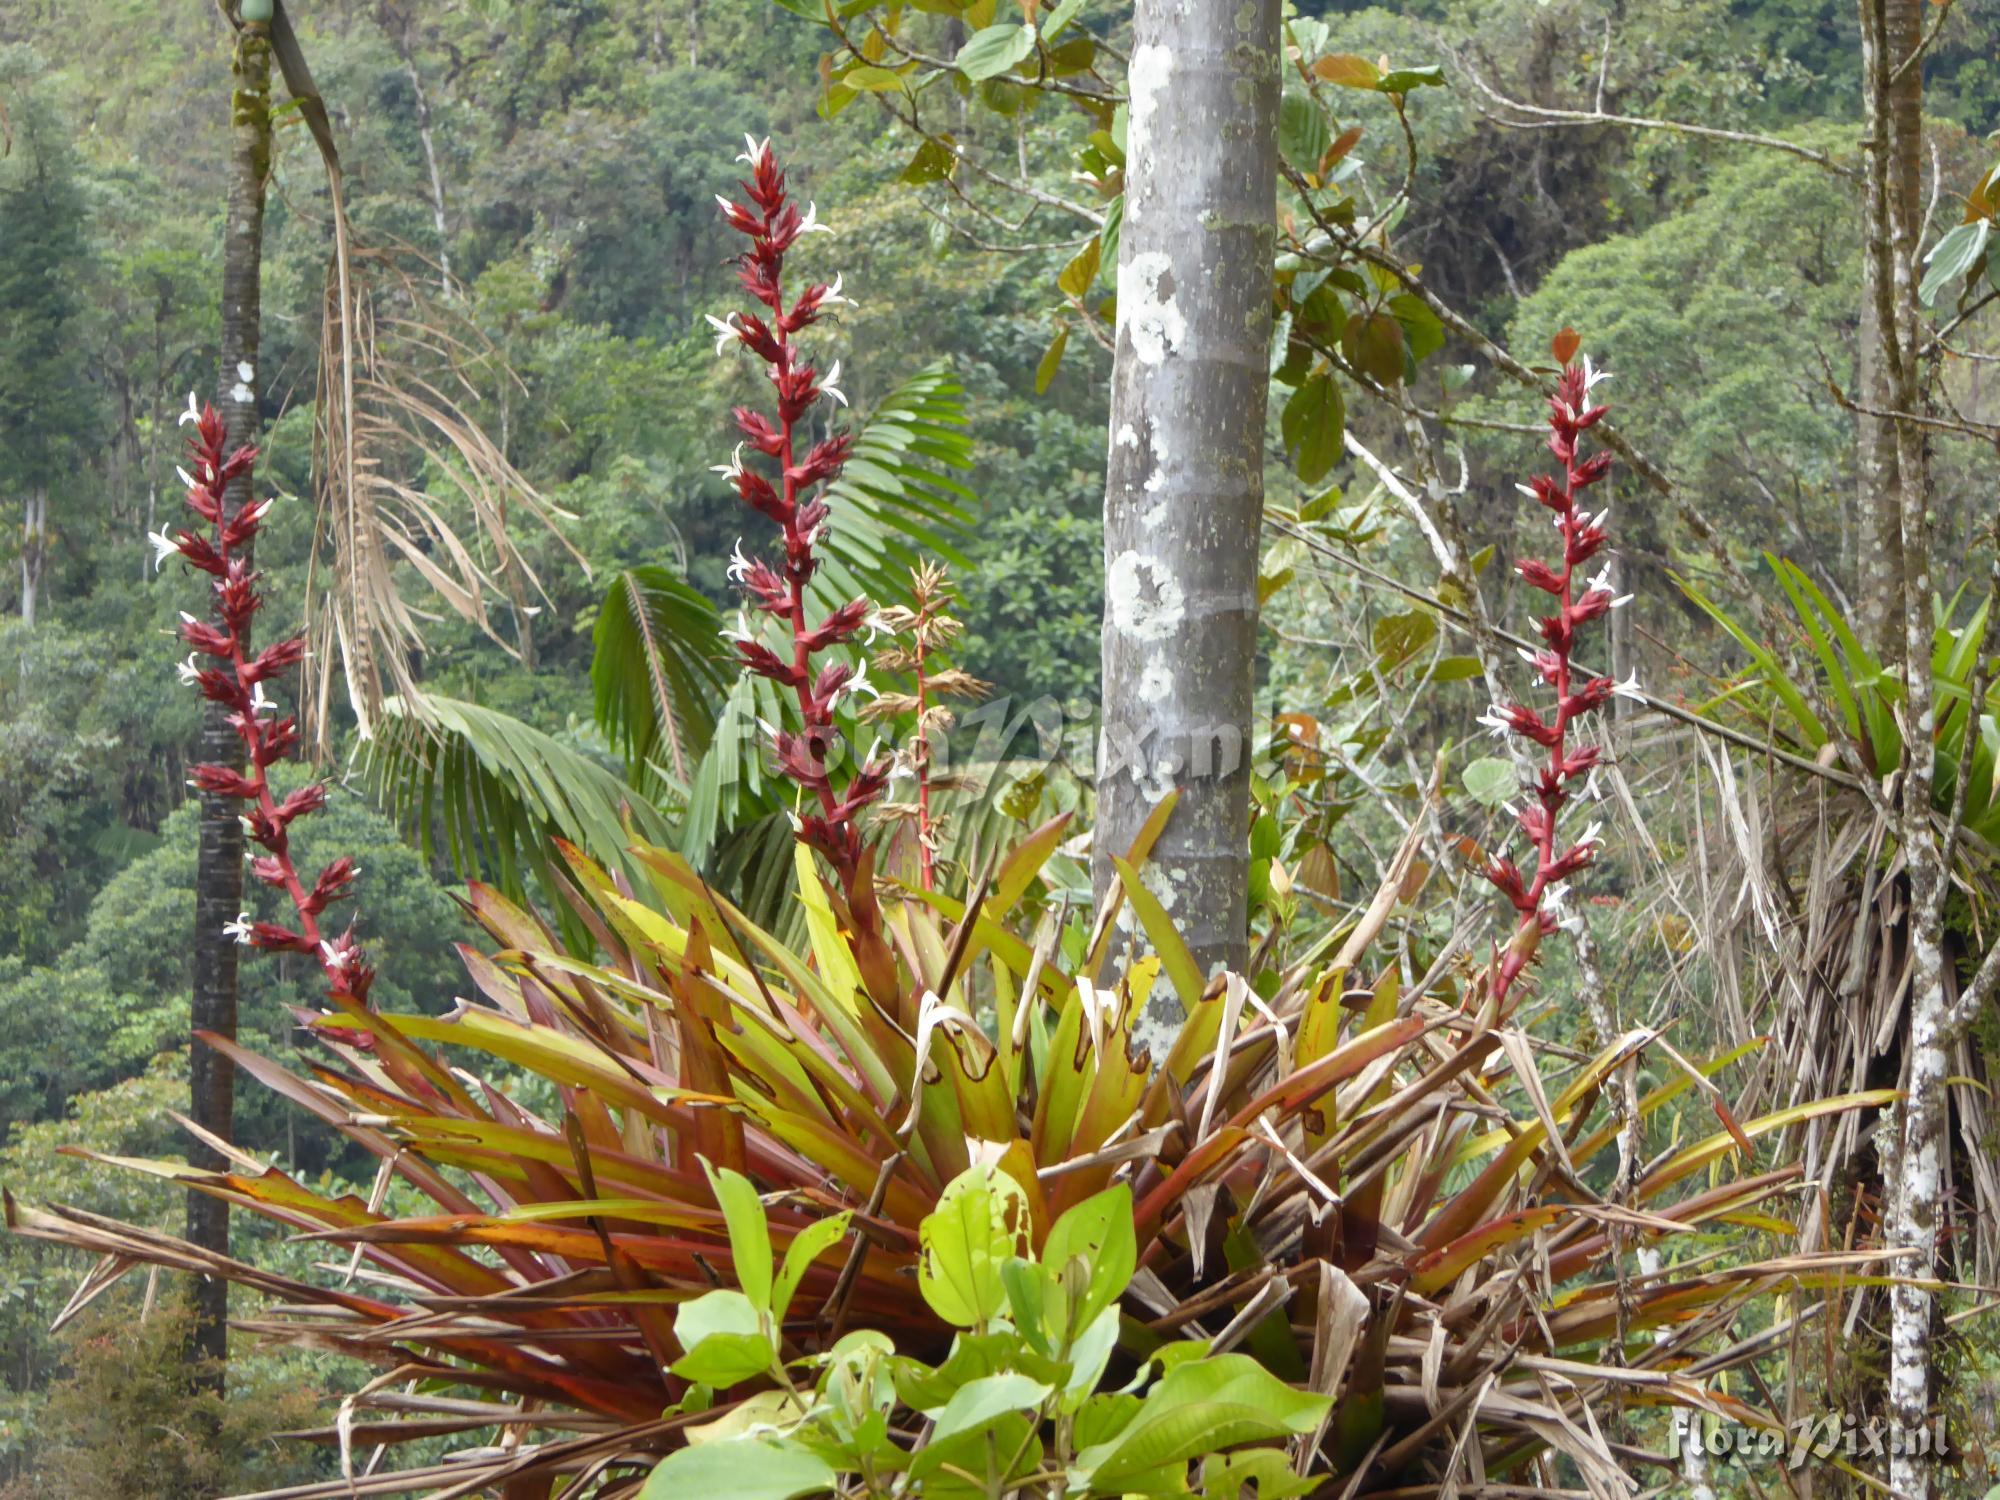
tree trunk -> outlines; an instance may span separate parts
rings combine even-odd
[[[1129,77],[1130,108],[1104,522],[1106,576],[1094,881],[1100,899],[1115,877],[1112,856],[1123,856],[1161,796],[1178,787],[1181,798],[1145,866],[1145,880],[1178,924],[1204,973],[1246,962],[1248,780],[1275,224],[1280,48],[1277,0],[1140,0]],[[1162,984],[1139,1027],[1159,1057],[1182,1017],[1172,990]]]
[[[247,23],[238,33],[232,80],[230,178],[224,248],[220,368],[214,400],[223,417],[229,451],[257,440],[262,226],[271,141],[269,109],[271,50],[265,26]],[[201,798],[191,1007],[192,1027],[234,1038],[237,1024],[238,945],[223,932],[242,904],[244,854],[238,802],[206,794]],[[233,1139],[233,1067],[220,1053],[197,1043],[191,1050],[191,1115],[196,1122],[224,1141]],[[226,1353],[227,1283],[214,1278],[196,1284],[194,1341],[196,1357],[214,1361],[209,1378],[219,1383]],[[196,1245],[225,1253],[228,1247],[227,1206],[203,1194],[189,1194],[187,1236]],[[241,768],[243,748],[218,704],[204,703],[202,759]],[[231,517],[252,499],[253,476],[248,469],[231,481],[224,494],[225,513]],[[190,1163],[219,1171],[226,1164],[199,1141],[190,1143]],[[248,544],[238,552],[249,562]]]
[[[46,561],[47,539],[47,486],[38,483],[31,491],[25,503],[20,561],[21,581],[20,616],[25,627],[35,626]]]
[[[416,62],[414,44],[410,33],[411,21],[405,16],[402,27],[395,32],[397,48],[412,90],[419,136],[427,168],[442,296],[449,301],[454,294],[448,244],[448,231],[443,183],[434,141],[431,109]]]
[[[1861,538],[1857,596],[1862,637],[1890,667],[1903,659],[1902,600],[1904,576],[1904,545],[1894,421],[1864,412],[1857,416],[1857,481]],[[1910,241],[1897,247],[1914,259],[1919,228],[1922,143],[1922,66],[1918,63],[1885,85],[1878,74],[1863,77],[1870,138],[1880,140],[1902,232]],[[1857,384],[1862,405],[1879,413],[1895,410],[1889,372],[1882,358],[1877,256],[1864,253],[1862,300],[1857,352]],[[1914,52],[1921,38],[1923,0],[1863,0],[1863,22],[1882,40],[1883,66],[1891,74]],[[1896,234],[1885,205],[1863,206],[1870,230]],[[1876,95],[1885,86],[1886,99]]]
[[[1915,293],[1921,94],[1908,91],[1919,67],[1895,74],[1916,49],[1919,19],[1911,0],[1861,0],[1863,75],[1868,116],[1864,231],[1881,391],[1879,411],[1903,415],[1879,419],[1893,456],[1893,480],[1882,492],[1894,509],[1900,545],[1896,577],[1878,588],[1895,607],[1884,636],[1900,636],[1898,656],[1905,665],[1905,750],[1897,832],[1910,882],[1910,999],[1903,1063],[1903,1099],[1885,1115],[1882,1131],[1886,1245],[1918,1252],[1893,1268],[1904,1279],[1935,1275],[1947,1136],[1949,1061],[1964,1020],[1946,1000],[1942,946],[1947,853],[1931,808],[1936,771],[1931,602],[1934,528],[1923,430],[1913,418],[1925,400],[1919,345],[1922,327]],[[1926,1425],[1931,1393],[1932,1293],[1905,1281],[1892,1288],[1888,1414],[1904,1434],[1914,1435]],[[1891,1446],[1889,1485],[1904,1500],[1927,1500],[1935,1461],[1900,1442]]]

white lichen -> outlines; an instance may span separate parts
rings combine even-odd
[[[1164,640],[1173,634],[1185,616],[1184,592],[1179,582],[1154,560],[1129,549],[1118,556],[1107,569],[1106,592],[1114,627],[1130,638],[1142,641]]]
[[[1159,365],[1169,353],[1181,351],[1186,341],[1186,323],[1175,296],[1171,258],[1163,251],[1148,251],[1128,255],[1120,264],[1117,277],[1117,317],[1122,332],[1129,338],[1132,351],[1143,365]]]

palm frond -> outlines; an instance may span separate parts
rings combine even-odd
[[[409,708],[425,701],[409,662],[425,645],[419,614],[404,598],[398,563],[413,572],[436,597],[511,655],[532,663],[531,598],[544,590],[511,530],[523,515],[551,534],[587,576],[589,564],[557,527],[563,514],[538,494],[466,408],[484,383],[514,378],[463,315],[436,300],[387,253],[350,251],[339,257],[327,288],[315,420],[313,465],[317,518],[305,609],[313,644],[305,695],[309,727],[325,746],[333,663],[338,665],[361,735],[372,735],[390,691]],[[500,633],[489,604],[501,600],[512,616],[512,640]],[[346,245],[352,232],[337,224]]]
[[[464,875],[477,875],[520,900],[530,873],[552,898],[548,882],[550,840],[558,837],[590,852],[594,859],[644,880],[625,852],[635,833],[649,841],[671,838],[669,821],[613,770],[584,751],[507,714],[478,704],[431,694],[420,713],[398,697],[384,699],[380,732],[362,747],[361,770],[371,793],[431,858],[440,838],[454,868]]]
[[[628,782],[644,787],[652,763],[664,760],[676,782],[686,784],[691,767],[706,750],[714,734],[716,707],[727,689],[716,654],[722,620],[713,602],[665,567],[650,565],[622,570],[611,582],[594,628],[592,672],[595,717],[600,731],[624,753]]]

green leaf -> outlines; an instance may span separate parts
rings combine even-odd
[[[1045,41],[1052,41],[1082,10],[1086,0],[1061,0],[1047,15],[1043,24],[1042,33]]]
[[[1376,90],[1385,94],[1405,94],[1418,87],[1445,85],[1446,79],[1441,66],[1433,64],[1395,69],[1382,76],[1375,85]]]
[[[1401,382],[1404,371],[1404,347],[1402,325],[1389,313],[1357,313],[1350,316],[1342,335],[1343,352],[1352,366],[1384,386],[1393,387]]]
[[[1928,268],[1919,289],[1919,298],[1927,306],[1932,305],[1941,290],[1971,269],[1985,250],[1993,222],[1982,218],[1958,225],[1944,235],[1924,260]]]
[[[817,1220],[796,1234],[787,1249],[782,1268],[777,1277],[772,1295],[771,1307],[774,1317],[783,1321],[799,1282],[807,1270],[818,1257],[846,1234],[852,1217],[851,1212],[845,1211],[828,1218]]]
[[[1315,99],[1302,90],[1292,89],[1281,96],[1279,123],[1279,149],[1285,161],[1300,173],[1317,174],[1321,161],[1331,144],[1331,131],[1324,113]]]
[[[703,1166],[727,1226],[735,1278],[742,1293],[757,1310],[770,1310],[773,1269],[773,1256],[766,1213],[753,1185],[743,1175],[726,1168],[717,1171],[704,1159]]]
[[[1040,395],[1046,392],[1059,370],[1069,338],[1069,326],[1065,324],[1059,327],[1053,339],[1037,364],[1034,381],[1036,394]]]
[[[1101,265],[1116,268],[1118,261],[1125,198],[1122,193],[1105,206],[1105,219],[1099,234]]]
[[[1512,762],[1502,757],[1482,757],[1466,765],[1462,778],[1465,790],[1475,801],[1486,807],[1497,807],[1509,799],[1518,789],[1518,774]]]
[[[955,170],[957,163],[950,137],[925,138],[898,179],[913,186],[948,180]]]
[[[686,1352],[672,1367],[674,1373],[721,1389],[770,1370],[774,1350],[760,1310],[743,1292],[719,1288],[681,1305],[675,1314],[674,1336]]]
[[[991,79],[1009,71],[1026,59],[1034,51],[1035,33],[1030,27],[1016,24],[989,26],[971,36],[957,54],[954,64],[961,74],[975,82]]]
[[[853,68],[838,77],[837,81],[848,88],[871,93],[900,92],[904,87],[904,81],[901,75],[892,70],[877,66],[863,65]]]
[[[1281,415],[1281,433],[1288,449],[1296,454],[1299,477],[1306,484],[1318,483],[1331,469],[1343,451],[1344,421],[1344,401],[1339,387],[1327,369],[1315,372],[1288,398]]]
[[[1071,297],[1081,300],[1094,281],[1100,265],[1101,245],[1097,238],[1091,238],[1058,275],[1058,287]]]
[[[1183,1363],[1168,1373],[1148,1394],[1137,1417],[1115,1438],[1080,1452],[1075,1467],[1089,1474],[1092,1492],[1118,1494],[1136,1477],[1231,1447],[1311,1431],[1331,1408],[1331,1398],[1297,1391],[1245,1355],[1227,1354]]]
[[[1426,610],[1415,609],[1399,614],[1384,616],[1376,620],[1372,633],[1372,642],[1379,657],[1378,666],[1384,670],[1393,670],[1405,664],[1434,641],[1439,633],[1436,617]]]
[[[1444,346],[1446,336],[1444,326],[1428,303],[1413,293],[1402,293],[1391,297],[1386,305],[1403,330],[1404,340],[1412,358],[1420,361]]]
[[[919,1288],[926,1301],[941,1318],[957,1327],[973,1327],[991,1320],[1007,1303],[1001,1269],[1010,1256],[1027,1254],[1028,1205],[1025,1193],[1013,1179],[984,1164],[966,1170],[945,1187],[935,1211],[920,1224]]]
[[[795,1443],[760,1436],[739,1438],[680,1449],[668,1455],[652,1472],[639,1494],[639,1500],[685,1500],[699,1496],[729,1496],[733,1500],[794,1500],[834,1488],[837,1473],[822,1459]]]
[[[1060,1277],[1072,1259],[1081,1259],[1089,1272],[1081,1302],[1069,1321],[1072,1329],[1086,1328],[1125,1291],[1136,1268],[1137,1254],[1132,1216],[1133,1206],[1129,1184],[1118,1182],[1075,1205],[1058,1218],[1044,1241],[1042,1263]],[[1191,1009],[1200,994],[1185,1001]]]
[[[1051,1387],[1024,1374],[1009,1372],[973,1379],[960,1388],[944,1406],[927,1413],[935,1421],[930,1441],[942,1442],[966,1432],[977,1431],[1008,1413],[1036,1411],[1051,1393]]]

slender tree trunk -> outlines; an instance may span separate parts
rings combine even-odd
[[[1904,545],[1895,425],[1889,418],[1863,413],[1857,416],[1857,483],[1861,547],[1857,592],[1862,636],[1888,665],[1903,659],[1901,608],[1904,577]],[[1898,222],[1910,240],[1897,248],[1914,258],[1919,227],[1922,144],[1922,66],[1918,63],[1889,82],[1874,74],[1863,80],[1870,141],[1879,140],[1886,170],[1881,189],[1895,193]],[[1863,405],[1878,413],[1895,410],[1889,370],[1881,355],[1881,276],[1889,273],[1873,254],[1864,254],[1862,301],[1857,353],[1857,384]],[[1862,0],[1863,21],[1880,41],[1883,67],[1892,74],[1915,50],[1921,38],[1923,0]],[[1872,232],[1896,235],[1886,203],[1864,204],[1864,216]]]
[[[215,399],[224,419],[228,450],[258,440],[259,345],[262,231],[271,139],[269,109],[271,50],[265,27],[247,23],[237,34],[230,109],[231,148],[222,294],[221,357]],[[243,890],[243,836],[235,800],[204,794],[200,812],[191,1011],[193,1028],[234,1038],[237,1025],[238,946],[223,930],[240,912]],[[220,1053],[197,1043],[191,1051],[191,1117],[225,1142],[233,1138],[233,1067]],[[227,1283],[214,1278],[196,1284],[194,1341],[196,1356],[211,1360],[218,1383],[226,1353]],[[197,1246],[227,1252],[227,1206],[203,1194],[190,1194],[187,1236]],[[241,768],[244,750],[218,704],[204,706],[202,753],[203,760]],[[253,476],[248,470],[230,482],[224,497],[225,513],[232,516],[252,498]],[[217,1154],[195,1141],[189,1148],[192,1164],[218,1170],[225,1164]],[[247,544],[238,554],[249,560]]]
[[[1882,1133],[1887,1244],[1919,1252],[1894,1268],[1904,1278],[1930,1278],[1936,1270],[1947,1132],[1949,1062],[1964,1020],[1947,1001],[1942,944],[1947,855],[1932,808],[1936,770],[1934,693],[1931,675],[1934,526],[1923,429],[1906,415],[1881,421],[1893,451],[1892,501],[1900,540],[1898,589],[1880,588],[1895,604],[1887,633],[1900,635],[1898,655],[1905,665],[1905,746],[1898,833],[1910,885],[1910,999],[1903,1067],[1903,1100],[1886,1114]],[[1919,72],[1915,65],[1895,76],[1916,47],[1916,14],[1898,24],[1898,6],[1914,11],[1908,0],[1862,0],[1863,77],[1869,115],[1864,250],[1869,265],[1883,412],[1915,415],[1925,400],[1919,345],[1922,326],[1915,291],[1921,95],[1912,103],[1903,85]],[[1907,1281],[1892,1288],[1888,1398],[1890,1419],[1911,1436],[1925,1428],[1931,1397],[1932,1293]],[[1902,1443],[1891,1445],[1889,1484],[1902,1500],[1927,1500],[1935,1461]]]
[[[413,92],[419,136],[427,168],[442,295],[448,300],[453,296],[444,189],[434,141],[431,109],[415,59],[414,48],[406,20],[405,26],[396,33],[397,47]]]
[[[24,625],[31,628],[35,625],[45,568],[47,544],[47,486],[38,483],[30,492],[25,504],[20,559],[21,583],[20,617]]]
[[[1169,788],[1181,797],[1146,865],[1145,877],[1207,973],[1246,962],[1248,784],[1275,222],[1280,49],[1277,0],[1139,0],[1129,78],[1130,108],[1104,522],[1106,581],[1094,881],[1101,898],[1138,830]],[[1139,1033],[1159,1057],[1181,1018],[1172,990],[1160,985]]]

